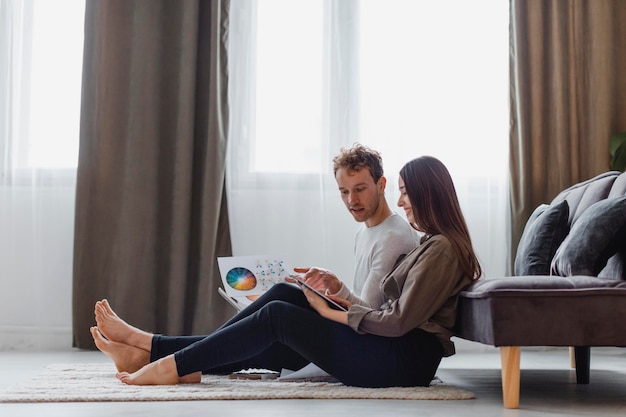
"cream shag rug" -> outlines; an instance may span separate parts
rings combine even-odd
[[[47,366],[40,375],[22,384],[0,389],[0,402],[54,402],[157,401],[216,400],[308,399],[388,399],[411,400],[454,400],[475,398],[471,392],[447,385],[436,379],[430,387],[398,388],[363,388],[349,387],[339,383],[321,382],[280,382],[276,380],[256,380],[230,379],[226,376],[217,376],[203,375],[201,383],[170,386],[126,386],[116,379],[114,365],[105,363],[92,364],[56,364]]]

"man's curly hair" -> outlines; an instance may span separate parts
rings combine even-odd
[[[375,183],[384,175],[382,164],[382,159],[380,153],[366,146],[357,143],[356,142],[352,148],[341,148],[340,153],[333,158],[334,170],[334,175],[341,168],[357,172],[364,168],[368,169],[373,178]]]

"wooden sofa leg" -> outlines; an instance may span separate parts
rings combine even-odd
[[[502,368],[502,380],[503,398],[504,408],[513,409],[519,408],[520,371],[520,346],[505,346],[500,348]]]
[[[569,347],[570,366],[572,369],[576,369],[576,361],[575,356],[574,347]]]

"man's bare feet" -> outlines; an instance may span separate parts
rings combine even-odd
[[[119,372],[135,372],[150,363],[150,353],[142,349],[121,343],[105,339],[97,327],[91,327],[90,330],[97,348],[113,360]]]
[[[96,302],[94,310],[97,326],[99,331],[104,337],[110,341],[124,344],[139,348],[144,350],[150,352],[153,335],[149,333],[130,325],[119,317],[113,310],[106,299]]]
[[[130,385],[174,385],[180,383],[187,383],[200,382],[201,377],[201,373],[197,372],[183,377],[179,377],[174,357],[172,354],[155,362],[153,362],[134,373],[122,372],[116,374],[117,378],[124,383]]]

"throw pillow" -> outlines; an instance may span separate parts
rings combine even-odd
[[[617,252],[618,248],[626,242],[626,196],[607,199],[595,203],[585,210],[573,225],[569,234],[558,249],[551,266],[552,273],[563,276],[580,275],[597,276],[607,263],[608,259]]]
[[[518,245],[514,267],[515,275],[549,275],[551,262],[558,248],[569,232],[569,206],[566,199],[551,206],[544,204],[537,207],[527,222]]]

